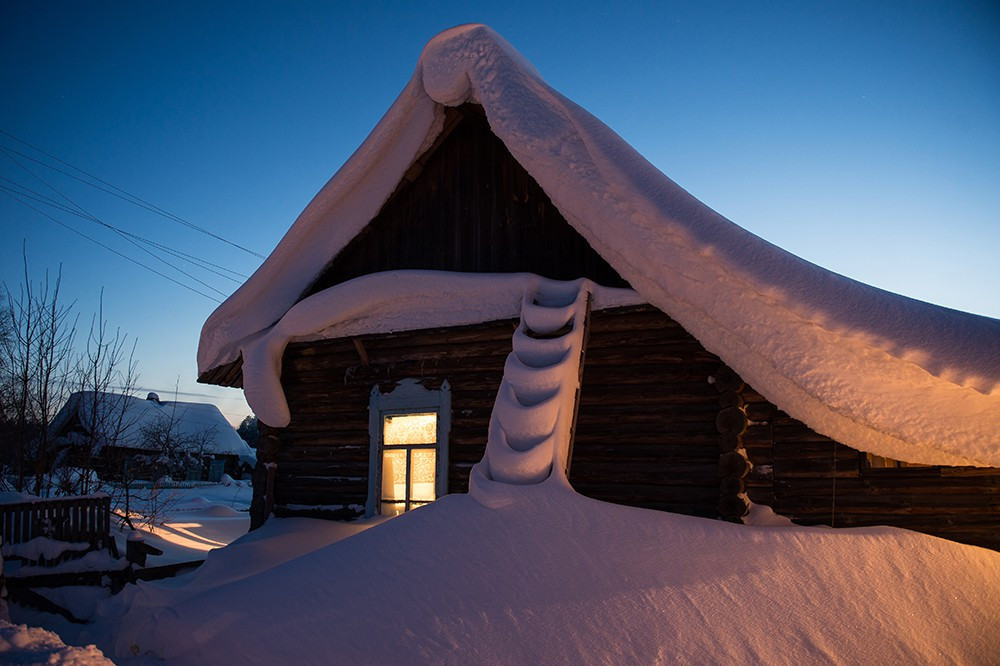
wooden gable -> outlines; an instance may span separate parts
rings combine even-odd
[[[398,269],[420,269],[471,272],[529,272],[555,279],[586,277],[606,286],[627,287],[627,282],[572,228],[539,185],[515,159],[491,129],[480,106],[467,104],[447,109],[444,131],[434,145],[416,161],[398,187],[368,226],[336,256],[302,297],[365,274]]]

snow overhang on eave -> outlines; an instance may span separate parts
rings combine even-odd
[[[334,286],[300,301],[275,325],[244,343],[240,349],[244,388],[247,400],[260,420],[275,428],[288,425],[290,417],[280,378],[283,353],[289,343],[414,330],[462,326],[518,318],[526,294],[533,294],[541,283],[553,281],[528,273],[491,274],[401,270],[366,275]],[[602,287],[594,287],[593,310],[641,304],[641,299],[633,290]]]
[[[409,83],[361,147],[307,207],[263,266],[205,322],[199,353],[201,372],[238,360],[241,346],[282,318],[333,257],[372,220],[417,157],[430,147],[443,128],[443,107],[473,102],[482,105],[493,131],[544,190],[570,224],[649,302],[669,314],[777,406],[819,432],[853,447],[894,458],[929,464],[1000,466],[1000,321],[930,305],[855,282],[795,257],[729,222],[673,183],[598,120],[553,90],[513,48],[486,26],[470,25],[447,30],[429,42]]]

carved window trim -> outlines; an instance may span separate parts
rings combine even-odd
[[[381,489],[383,450],[383,423],[386,416],[435,412],[437,416],[435,488],[435,500],[448,493],[448,439],[450,431],[451,407],[451,387],[445,380],[438,389],[428,389],[417,379],[403,379],[390,391],[382,393],[376,384],[370,393],[369,418],[370,446],[368,488],[365,516],[370,517],[381,513]]]

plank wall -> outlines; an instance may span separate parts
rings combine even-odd
[[[493,134],[480,107],[468,104],[446,110],[445,130],[438,142],[414,163],[404,180],[368,226],[338,254],[306,293],[310,294],[355,277],[385,270],[422,269],[473,272],[529,272],[556,279],[586,277],[606,286],[628,286],[612,267],[568,223],[544,191],[511,154],[501,140]]]

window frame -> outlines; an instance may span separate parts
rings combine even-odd
[[[382,393],[378,385],[374,386],[370,394],[369,415],[369,428],[370,438],[368,490],[365,511],[365,517],[379,516],[381,509],[381,490],[383,442],[383,419],[387,415],[436,412],[437,416],[435,482],[435,500],[448,493],[448,440],[451,422],[451,387],[446,379],[438,389],[429,389],[417,379],[409,378],[401,380],[390,392]]]

